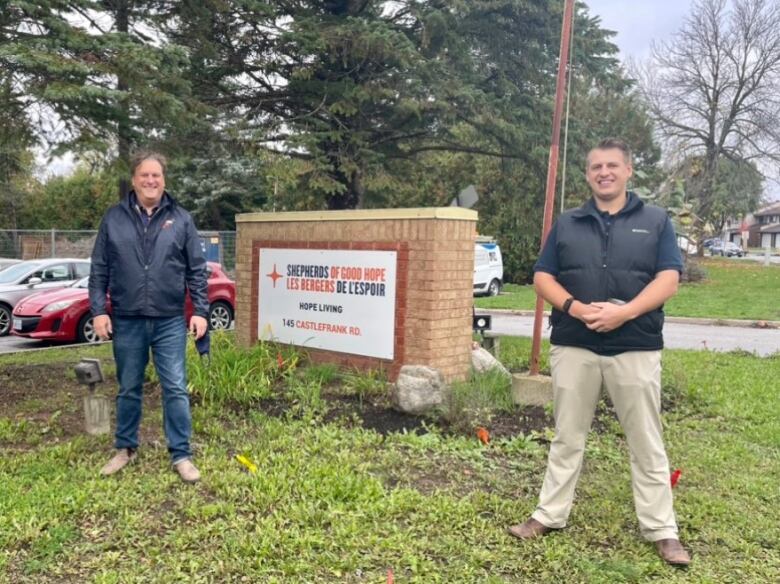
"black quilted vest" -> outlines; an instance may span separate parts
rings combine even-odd
[[[558,282],[576,299],[585,303],[617,299],[628,302],[640,293],[655,276],[659,240],[667,220],[667,214],[662,208],[645,205],[634,193],[629,193],[626,206],[612,218],[612,224],[608,234],[592,199],[579,208],[562,214],[558,219],[556,248],[559,265]],[[662,330],[664,315],[662,307],[625,323],[622,327],[607,333],[598,333],[590,330],[580,321],[553,308],[551,319],[552,328],[551,344],[582,347],[603,355],[612,355],[635,350],[660,350],[663,346]]]

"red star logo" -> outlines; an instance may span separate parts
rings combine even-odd
[[[280,279],[284,277],[284,276],[278,273],[276,268],[276,264],[274,264],[274,267],[272,272],[266,275],[269,277],[273,280],[273,286],[275,289],[276,281]]]

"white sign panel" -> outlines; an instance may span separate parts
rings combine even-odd
[[[258,339],[392,360],[394,356],[396,273],[397,251],[327,250],[260,248],[259,258]]]

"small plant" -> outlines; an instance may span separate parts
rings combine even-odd
[[[342,390],[345,395],[353,395],[358,397],[361,409],[365,398],[373,396],[380,396],[385,395],[387,388],[387,384],[386,377],[383,371],[374,370],[364,372],[356,371],[342,375]]]
[[[452,426],[460,431],[469,432],[479,425],[487,426],[496,411],[507,412],[514,410],[514,405],[511,395],[511,381],[498,370],[489,370],[481,373],[474,373],[468,381],[453,384],[450,398],[442,415]]]
[[[23,441],[29,435],[33,432],[32,424],[27,420],[22,420],[16,421],[5,418],[0,418],[0,441],[5,442]]]
[[[339,370],[337,365],[330,363],[324,363],[322,364],[311,364],[302,370],[302,377],[307,382],[315,382],[322,386],[331,384],[333,382],[339,377]]]
[[[324,409],[324,402],[322,398],[322,384],[315,380],[313,381],[303,380],[293,377],[288,381],[287,392],[294,403],[294,407],[305,412],[316,413]]]

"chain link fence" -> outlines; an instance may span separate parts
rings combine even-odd
[[[97,232],[96,230],[53,230],[0,230],[0,258],[7,258],[24,260],[42,258],[88,258],[91,254]],[[208,260],[220,263],[228,274],[234,277],[235,263],[236,231],[199,231],[204,252]]]

